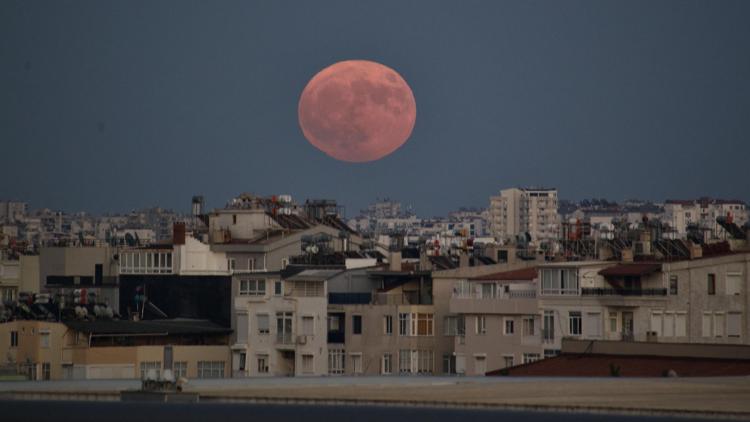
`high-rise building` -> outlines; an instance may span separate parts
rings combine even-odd
[[[558,197],[557,190],[553,188],[512,188],[502,190],[498,196],[490,197],[490,223],[492,235],[498,240],[507,242],[512,240],[517,236],[527,233],[530,237],[531,242],[537,245],[558,238],[559,220],[557,211],[558,203]]]

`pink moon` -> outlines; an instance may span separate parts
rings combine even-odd
[[[366,162],[380,159],[394,152],[407,141],[414,127],[416,116],[416,103],[411,89],[403,78],[394,70],[376,62],[361,60],[349,60],[336,63],[320,71],[307,84],[300,97],[298,108],[299,124],[306,139],[314,146],[335,159],[350,162]]]

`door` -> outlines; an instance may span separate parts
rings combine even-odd
[[[629,341],[633,341],[634,337],[634,331],[633,312],[622,312],[622,340]]]

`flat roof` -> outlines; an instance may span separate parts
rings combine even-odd
[[[139,321],[123,320],[106,320],[86,321],[72,320],[63,322],[68,328],[90,334],[118,334],[139,335],[137,334],[150,335],[158,334],[167,335],[213,335],[230,334],[232,330],[207,320],[189,319],[165,319],[163,320],[143,320]]]

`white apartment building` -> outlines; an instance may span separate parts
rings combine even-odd
[[[707,232],[707,240],[725,238],[727,233],[716,221],[717,217],[725,217],[741,228],[748,220],[748,211],[745,203],[738,200],[729,200],[703,198],[695,200],[669,200],[664,203],[664,222],[670,225],[680,238],[686,236],[688,226],[694,225]]]
[[[547,241],[557,240],[559,228],[558,203],[558,194],[556,189],[511,188],[502,190],[499,195],[490,198],[490,227],[492,235],[497,239],[504,242],[512,241],[516,236],[528,233],[531,237],[532,244],[538,246]]]
[[[265,272],[261,273],[241,272],[233,275],[233,308],[236,336],[232,348],[233,377],[322,375],[328,373],[327,320],[327,295],[326,280],[340,271],[336,270],[305,270],[295,275],[282,280],[280,273]]]

